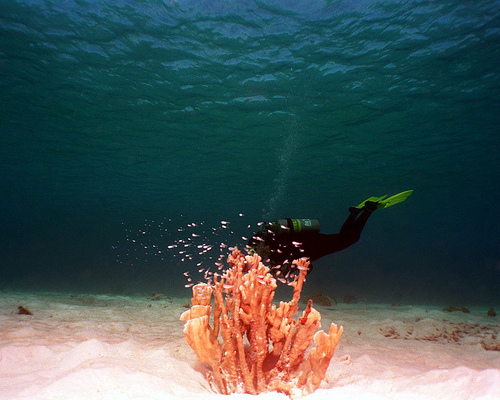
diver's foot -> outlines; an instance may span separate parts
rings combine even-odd
[[[375,211],[376,209],[384,207],[378,202],[370,201],[366,201],[364,205],[363,210],[365,210],[371,212]]]
[[[412,194],[413,190],[408,190],[386,198],[388,196],[386,195],[378,197],[371,197],[367,199],[355,207],[350,208],[351,213],[353,212],[352,209],[365,210],[372,212],[377,209],[381,209],[386,208],[404,201],[406,200],[406,198]]]
[[[381,201],[387,197],[387,195],[383,195],[383,196],[376,197],[374,196],[370,197],[355,207],[359,209],[364,209],[367,202],[375,203],[379,204]]]

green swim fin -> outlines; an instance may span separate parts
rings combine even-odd
[[[377,208],[386,208],[402,202],[404,201],[412,194],[413,190],[408,190],[403,192],[402,192],[392,196],[384,200],[378,201],[378,203],[379,203]]]
[[[367,199],[361,203],[357,206],[354,208],[361,209],[366,205],[364,204],[368,201],[369,201],[377,203],[384,199],[388,195],[382,195],[384,196],[376,197],[371,197]]]

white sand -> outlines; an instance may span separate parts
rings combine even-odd
[[[56,294],[0,293],[0,399],[72,399],[223,399],[227,397],[210,391],[204,377],[204,367],[197,362],[195,355],[185,342],[182,333],[183,323],[178,319],[188,299],[171,299],[153,300],[142,297],[107,296]],[[331,308],[315,306],[322,314],[324,328],[332,321],[345,326],[344,334],[333,358],[322,386],[306,399],[500,399],[500,352],[484,348],[500,348],[499,317],[486,317],[487,308],[472,308],[470,313],[440,311],[442,307],[402,306],[360,304],[340,304]],[[288,399],[284,394],[268,393],[257,396],[260,399]],[[16,312],[21,305],[30,310],[34,315],[20,315]],[[253,399],[251,395],[232,395],[231,399]]]

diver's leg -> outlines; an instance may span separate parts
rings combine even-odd
[[[361,233],[365,226],[367,221],[371,215],[373,211],[366,209],[361,213],[351,226],[348,232],[347,233],[348,235],[357,237],[356,241],[359,240]]]
[[[350,207],[349,212],[350,210],[350,214],[342,226],[340,230],[340,234],[342,234],[352,229],[353,225],[356,220],[356,219],[363,210],[354,207]]]
[[[350,208],[351,212],[338,234],[318,234],[312,242],[307,244],[307,253],[310,254],[311,260],[316,260],[326,255],[340,251],[350,246],[358,241],[365,225],[372,213],[376,208],[376,203],[367,202],[367,205],[362,209]]]
[[[329,254],[337,252],[344,249],[352,244],[349,239],[348,235],[338,234],[319,234],[315,235],[314,239],[309,242],[304,241],[303,246],[305,253],[310,257],[311,261],[314,261]]]
[[[367,201],[365,205],[362,209],[358,209],[353,207],[349,208],[351,213],[343,225],[340,231],[340,235],[344,235],[357,236],[358,240],[365,225],[367,221],[371,215],[373,211],[377,210],[377,203],[369,201]]]

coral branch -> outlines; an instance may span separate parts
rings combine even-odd
[[[300,318],[295,319],[302,288],[310,262],[305,259],[295,260],[294,264],[299,273],[290,284],[294,288],[292,301],[280,303],[278,307],[272,303],[277,285],[275,280],[258,255],[245,256],[236,248],[228,257],[229,268],[219,277],[215,277],[213,285],[201,283],[193,287],[192,308],[181,315],[181,320],[186,322],[184,332],[188,343],[196,353],[200,362],[208,365],[211,369],[208,379],[213,389],[225,394],[240,392],[255,394],[270,390],[282,392],[294,398],[311,393],[319,386],[324,377],[343,330],[332,323],[328,333],[317,331],[321,325],[319,312],[314,309],[311,299]],[[213,297],[213,329],[209,322],[212,309],[212,293]],[[315,347],[307,350],[314,341]],[[218,340],[220,334],[222,345]]]

